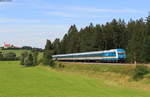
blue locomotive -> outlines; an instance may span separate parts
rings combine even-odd
[[[112,50],[96,51],[92,52],[76,53],[68,54],[54,55],[52,56],[53,60],[62,61],[92,61],[107,62],[124,62],[126,58],[126,54],[124,49],[112,49]]]

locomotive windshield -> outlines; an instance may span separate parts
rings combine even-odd
[[[119,59],[120,58],[125,58],[126,57],[125,52],[118,52]]]

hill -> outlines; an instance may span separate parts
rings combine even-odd
[[[148,97],[150,96],[150,92],[142,89],[136,89],[128,87],[124,87],[117,85],[115,85],[106,80],[94,78],[82,75],[69,73],[62,72],[58,72],[48,67],[39,66],[35,67],[28,67],[28,68],[20,66],[18,61],[10,62],[5,62],[7,61],[3,62],[0,62],[0,97]]]

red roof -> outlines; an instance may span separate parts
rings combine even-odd
[[[4,44],[4,47],[11,47],[11,44]]]
[[[14,46],[14,48],[22,48],[20,47]]]

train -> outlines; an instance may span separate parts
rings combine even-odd
[[[52,58],[53,60],[60,61],[66,61],[71,62],[69,61],[78,62],[76,61],[85,62],[125,62],[126,60],[126,53],[124,49],[110,49],[112,50],[97,51],[89,52],[77,53],[67,54],[53,55]]]

